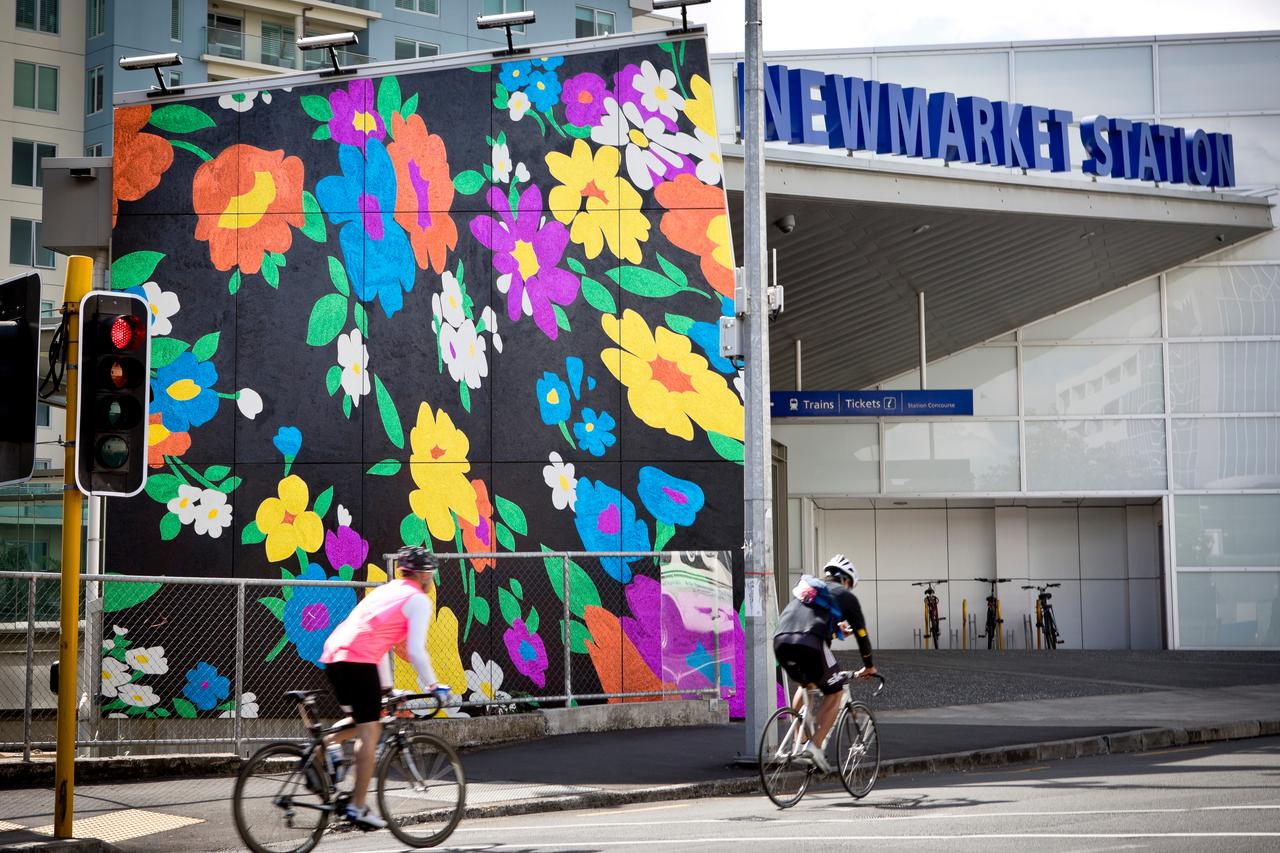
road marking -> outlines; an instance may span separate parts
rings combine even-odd
[[[127,809],[72,821],[72,837],[90,837],[113,843],[155,834],[205,822],[201,819],[138,809]],[[33,829],[33,832],[44,835],[53,835],[54,828],[53,824]]]
[[[630,814],[660,810],[683,808],[689,807],[690,803],[674,804],[651,806],[633,809],[602,813],[597,816],[604,817],[613,816],[621,814]],[[595,815],[584,815],[584,817],[595,817]],[[597,826],[600,824],[592,824]]]
[[[1137,757],[1147,757],[1187,752],[1196,751],[1201,751],[1210,749],[1209,744],[1200,746],[1180,747],[1157,751],[1137,753]]]
[[[1007,770],[1008,773],[1025,773],[1049,769],[1047,765],[1040,765],[1031,767],[1011,769]]]
[[[5,832],[17,830],[27,829],[29,828],[21,824],[0,820],[0,832]]]

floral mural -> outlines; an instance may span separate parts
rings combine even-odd
[[[466,66],[419,65],[392,74],[117,108],[112,287],[141,295],[151,307],[153,340],[146,490],[134,499],[110,499],[106,569],[118,573],[261,579],[247,605],[243,685],[232,682],[227,600],[199,602],[176,584],[115,591],[108,604],[116,633],[103,644],[102,701],[106,713],[153,718],[268,714],[285,688],[319,685],[323,640],[358,602],[360,591],[344,585],[280,585],[279,580],[386,580],[379,555],[409,544],[449,553],[669,550],[735,552],[741,541],[743,408],[737,368],[717,354],[716,321],[732,307],[733,257],[704,42],[694,37]],[[649,558],[548,556],[507,560],[487,556],[443,562],[428,643],[439,675],[468,701],[531,701],[561,692],[568,664],[577,694],[698,689],[719,682],[740,708],[741,658],[732,565],[719,556],[676,560],[713,576],[722,600]],[[412,687],[407,663],[396,678]]]

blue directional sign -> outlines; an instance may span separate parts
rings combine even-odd
[[[838,417],[971,416],[973,412],[973,391],[969,389],[930,389],[926,390],[876,391],[775,391],[771,393],[771,415],[775,418],[818,417]]]

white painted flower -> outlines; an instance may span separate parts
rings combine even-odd
[[[647,111],[659,113],[667,118],[676,120],[679,112],[684,108],[685,100],[675,89],[677,81],[673,71],[665,68],[660,71],[648,60],[642,63],[639,74],[634,76],[633,85],[641,94],[641,104]]]
[[[492,307],[487,306],[482,310],[480,324],[484,331],[490,333],[493,347],[495,351],[501,353],[503,347],[501,335],[497,332],[497,317],[496,313]]]
[[[255,92],[240,92],[222,95],[218,99],[218,103],[221,108],[243,113],[251,109],[258,95],[261,94],[264,103],[270,103],[270,94],[266,92]]]
[[[467,685],[471,692],[468,697],[469,701],[502,700],[511,700],[511,695],[499,689],[503,682],[504,675],[497,663],[491,660],[485,661],[478,652],[473,652],[471,661],[472,665],[465,673]]]
[[[482,378],[488,375],[488,369],[485,340],[477,334],[474,323],[467,318],[458,329],[446,324],[441,329],[439,340],[442,356],[454,381],[463,382],[471,389],[480,389]]]
[[[259,709],[255,694],[251,692],[246,692],[240,696],[240,715],[242,719],[254,719],[258,717]],[[218,716],[220,718],[229,718],[233,717],[233,712],[229,710],[221,712]]]
[[[524,162],[516,163],[514,177],[516,183],[527,182],[530,178],[530,174]]]
[[[134,669],[145,674],[154,675],[161,675],[168,672],[167,660],[162,646],[146,648],[134,648],[126,650],[125,655],[126,662]]]
[[[107,719],[128,719],[128,715],[124,713],[118,712],[114,712],[107,715]]]
[[[132,678],[129,666],[113,657],[103,657],[101,668],[101,695],[108,697],[116,697],[123,686],[128,684]]]
[[[207,535],[212,538],[219,538],[223,530],[230,526],[232,519],[232,508],[227,502],[227,495],[219,490],[215,489],[205,489],[201,494],[194,521],[194,530],[199,535]]]
[[[723,166],[718,139],[701,129],[695,129],[693,138],[695,143],[692,147],[691,154],[697,163],[695,174],[700,182],[710,185],[715,185],[721,182],[723,174]]]
[[[178,486],[178,492],[177,496],[168,501],[166,506],[169,512],[176,514],[182,524],[190,524],[195,520],[198,502],[203,491],[198,487],[187,485]]]
[[[442,318],[444,322],[456,328],[461,326],[466,317],[464,306],[464,299],[460,285],[455,276],[447,271],[441,275],[441,292],[433,295],[432,301],[433,313],[438,318]]]
[[[491,165],[494,183],[509,183],[513,166],[509,153],[509,146],[503,142],[492,146],[491,155]]]
[[[510,94],[508,101],[509,117],[514,121],[519,121],[528,112],[531,107],[531,101],[526,93],[522,91],[517,91]]]
[[[351,397],[354,405],[359,406],[360,397],[369,393],[371,389],[371,381],[367,370],[368,360],[368,351],[362,340],[361,331],[357,328],[346,334],[339,335],[337,343],[338,352],[337,359],[339,365],[342,369],[341,386],[347,395]]]
[[[250,388],[243,388],[237,394],[236,401],[239,411],[248,419],[252,420],[263,410],[263,402],[261,396],[254,390]]]
[[[552,496],[553,504],[557,510],[563,510],[567,507],[571,510],[575,509],[577,480],[573,463],[565,463],[560,453],[552,451],[549,456],[549,464],[543,467],[544,482],[552,489]]]
[[[733,385],[740,399],[745,400],[745,385],[743,375],[740,369],[736,374],[733,380]]]
[[[137,683],[133,683],[119,689],[117,697],[127,705],[144,708],[153,706],[160,702],[160,698],[150,686]]]
[[[605,99],[605,113],[600,124],[592,129],[591,138],[595,143],[624,147],[624,160],[629,179],[638,190],[652,190],[655,176],[666,177],[684,164],[683,154],[691,153],[696,144],[694,138],[685,133],[670,133],[660,116],[651,116],[647,120],[642,117],[636,104],[630,102],[621,106],[612,98]]]
[[[150,312],[150,329],[152,336],[156,337],[169,335],[172,330],[171,318],[180,310],[180,301],[177,293],[163,290],[159,284],[153,281],[148,281],[141,286],[143,298],[147,301]]]
[[[339,527],[346,526],[350,527],[352,520],[352,515],[342,504],[338,504],[336,508],[336,516]]]

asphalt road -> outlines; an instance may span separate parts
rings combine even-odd
[[[688,849],[703,851],[870,849],[882,850],[1083,851],[1140,850],[1175,851],[1280,851],[1280,738],[1265,738],[1131,755],[1109,756],[999,769],[991,772],[882,780],[868,799],[853,802],[841,789],[812,791],[796,807],[781,812],[762,796],[677,801],[604,809],[466,821],[440,849],[513,853]],[[335,853],[385,853],[402,850],[386,832],[369,835],[330,835],[318,849]]]

